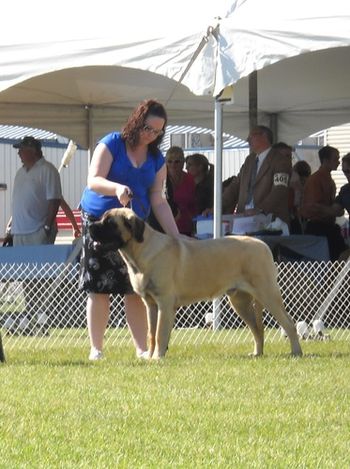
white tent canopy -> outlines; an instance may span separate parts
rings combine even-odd
[[[119,5],[108,0],[101,0],[95,4],[80,0],[59,2],[52,12],[44,1],[33,0],[27,3],[21,2],[21,13],[17,12],[19,2],[7,2],[2,11],[3,17],[16,18],[16,22],[9,21],[0,32],[1,39],[0,56],[1,69],[0,80],[0,123],[26,125],[48,129],[71,138],[86,147],[104,133],[123,125],[130,112],[142,99],[155,97],[166,104],[172,123],[179,124],[185,123],[213,127],[213,100],[196,97],[184,86],[177,87],[177,82],[163,75],[171,75],[171,60],[181,60],[176,66],[175,74],[190,57],[196,48],[208,24],[213,21],[214,11],[220,13],[227,1],[219,0],[215,6],[203,8],[201,1],[189,2],[182,0],[170,3],[154,0],[150,3],[135,0]],[[28,28],[33,21],[36,26]],[[153,72],[165,73],[160,75]]]
[[[278,0],[220,0],[206,6],[200,1],[166,2],[155,0],[151,3],[132,0],[121,5],[104,0],[100,0],[98,5],[78,0],[74,2],[62,0],[52,12],[43,1],[33,0],[29,2],[7,2],[2,9],[3,17],[10,19],[2,25],[0,55],[0,123],[23,125],[47,129],[73,139],[85,147],[93,145],[98,137],[123,125],[132,108],[142,99],[154,97],[165,103],[171,124],[189,124],[214,128],[214,97],[226,86],[234,84],[234,103],[224,107],[223,130],[241,137],[246,137],[249,125],[248,108],[248,74],[258,69],[258,96],[259,122],[269,124],[272,117],[277,123],[278,139],[292,143],[318,130],[350,120],[350,84],[348,78],[350,70],[350,5],[342,0],[327,2],[296,0],[289,4]],[[215,37],[211,34],[180,85],[177,83],[189,64],[209,26],[216,27],[218,21],[214,16],[221,16],[219,34]]]

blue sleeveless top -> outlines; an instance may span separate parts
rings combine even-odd
[[[155,180],[156,174],[165,163],[165,160],[160,150],[155,156],[148,152],[146,160],[140,167],[135,168],[129,159],[127,154],[125,142],[122,138],[120,132],[112,132],[101,139],[98,143],[104,143],[108,148],[113,158],[113,161],[107,176],[108,180],[128,186],[133,191],[133,197],[130,208],[142,219],[146,219],[149,215],[150,211],[150,206],[149,191]],[[82,195],[81,204],[82,209],[88,214],[99,218],[107,209],[122,207],[117,196],[108,196],[100,194],[86,187]]]

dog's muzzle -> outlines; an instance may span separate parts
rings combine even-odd
[[[99,220],[90,224],[89,229],[90,236],[93,241],[93,249],[97,251],[106,251],[115,250],[119,249],[123,244],[118,240],[116,236],[110,235],[108,234],[108,230]]]

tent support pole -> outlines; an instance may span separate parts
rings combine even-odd
[[[222,225],[221,221],[222,209],[222,129],[223,107],[223,102],[216,98],[215,103],[214,126],[215,132],[214,151],[215,155],[214,176],[214,208],[213,235],[215,239],[222,237]],[[220,325],[220,298],[213,299],[213,330],[219,329]]]
[[[214,151],[215,156],[214,175],[214,231],[214,238],[218,238],[222,236],[221,229],[222,199],[222,125],[223,107],[223,103],[217,99],[215,101],[214,128],[215,130]]]
[[[249,76],[249,129],[252,130],[258,123],[258,103],[257,80],[257,71],[253,71]]]
[[[87,127],[87,133],[88,149],[88,153],[89,161],[91,161],[92,156],[94,147],[93,134],[93,110],[91,105],[87,105],[86,107],[88,120]]]

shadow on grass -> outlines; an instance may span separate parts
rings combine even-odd
[[[318,358],[316,359],[329,358],[334,358],[339,359],[350,358],[350,352],[327,352],[325,353],[309,353],[305,354],[300,358],[307,359],[313,359]]]
[[[165,358],[158,361],[139,359],[135,357],[134,349],[130,346],[106,347],[105,359],[97,362],[88,361],[86,347],[78,348],[65,348],[46,350],[13,350],[6,354],[6,363],[0,363],[0,366],[32,366],[63,367],[81,367],[85,368],[98,367],[120,366],[124,368],[142,368],[152,366],[163,366],[168,365],[174,367],[197,365],[202,362],[209,361],[217,363],[244,363],[264,361],[295,360],[302,361],[331,359],[340,360],[350,358],[350,351],[347,343],[316,343],[302,343],[304,355],[300,357],[295,357],[291,355],[286,343],[273,344],[267,343],[263,357],[257,357],[250,355],[252,348],[250,344],[227,345],[221,344],[189,345],[170,344],[168,353]]]
[[[58,367],[88,367],[93,365],[92,363],[82,360],[54,360],[29,359],[16,359],[12,360],[8,358],[6,363],[2,364],[5,366],[36,366],[41,365],[39,366]]]

